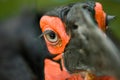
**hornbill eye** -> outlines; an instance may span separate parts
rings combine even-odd
[[[57,42],[59,38],[57,34],[53,31],[51,30],[46,30],[49,31],[47,34],[45,34],[46,39],[50,42],[52,43],[56,43]]]

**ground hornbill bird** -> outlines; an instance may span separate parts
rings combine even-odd
[[[107,16],[107,14],[103,11],[102,6],[100,3],[96,2],[85,2],[83,3],[75,3],[65,6],[60,7],[53,10],[49,11],[42,16],[41,19],[36,19],[40,21],[38,22],[40,23],[35,22],[36,20],[35,14],[31,13],[27,14],[22,17],[17,17],[17,19],[13,20],[9,20],[6,22],[1,22],[1,26],[5,26],[4,27],[0,27],[0,35],[1,39],[0,46],[0,54],[1,52],[0,61],[0,79],[3,80],[115,80],[120,79],[119,76],[120,73],[119,68],[120,67],[119,60],[119,53],[117,49],[114,45],[109,39],[105,33],[107,28],[108,22],[110,18],[114,18],[111,16]],[[30,15],[35,15],[33,16]]]

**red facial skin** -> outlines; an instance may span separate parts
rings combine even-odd
[[[96,5],[94,9],[95,11],[95,18],[97,22],[100,29],[105,32],[106,30],[106,14],[103,10],[102,5],[100,3],[96,2]]]
[[[46,40],[48,39],[44,36],[48,49],[51,54],[60,54],[56,57],[52,59],[54,60],[58,60],[62,58],[62,53],[63,53],[67,43],[69,42],[70,38],[70,37],[71,36],[67,35],[65,27],[65,25],[61,20],[60,18],[56,17],[47,16],[43,16],[40,21],[40,24],[42,31],[43,32],[47,30],[51,30],[55,32],[58,36],[58,38],[59,38],[57,42],[54,43],[49,41],[50,40]],[[63,71],[61,71],[60,66],[58,63],[54,62],[53,61],[49,59],[45,59],[45,80],[64,80],[69,77],[70,77],[70,75],[65,69],[63,65]]]
[[[65,25],[61,20],[60,18],[56,17],[46,16],[44,16],[41,18],[40,25],[43,32],[47,30],[51,30],[55,32],[58,36],[58,41],[53,43],[53,42],[48,41],[44,35],[44,37],[47,44],[48,49],[51,54],[56,54],[60,54],[60,55],[58,55],[56,58],[55,56],[55,60],[57,60],[61,58],[61,54],[62,53],[63,53],[67,43],[69,42],[70,38],[70,37],[71,36],[67,35],[65,27]]]
[[[66,46],[68,44],[71,37],[66,32],[66,26],[64,22],[62,22],[62,20],[58,17],[48,16],[46,15],[42,17],[40,21],[40,28],[42,29],[42,33],[43,32],[47,30],[51,30],[55,32],[58,36],[58,38],[59,38],[57,42],[54,43],[47,40],[48,39],[44,36],[47,46],[48,49],[51,54],[57,54],[59,55],[52,59],[54,60],[58,60],[62,59],[62,53],[63,53]],[[83,80],[83,79],[80,74],[73,74],[73,75],[68,73],[63,64],[62,65],[63,70],[60,69],[60,65],[57,63],[49,59],[45,59],[44,64],[45,62],[45,70],[44,68],[45,76],[45,80]],[[102,8],[102,5],[101,4],[97,2],[95,8],[95,18],[97,22],[100,29],[104,31],[106,30],[106,25],[104,24],[106,24],[105,20],[106,22],[105,18],[106,20],[106,15]],[[116,80],[112,77],[108,76],[105,76],[101,77],[97,77],[93,79],[84,79],[87,80]]]

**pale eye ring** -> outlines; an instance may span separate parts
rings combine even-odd
[[[50,30],[49,31],[46,35],[45,33],[45,36],[46,38],[49,42],[54,43],[58,41],[59,37],[58,36],[54,31]]]

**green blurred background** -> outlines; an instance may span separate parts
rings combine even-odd
[[[21,10],[25,8],[34,9],[37,11],[46,10],[50,8],[62,5],[69,4],[69,3],[81,1],[82,2],[87,0],[0,0],[0,20],[4,20],[15,16],[20,14]],[[109,14],[114,15],[116,16],[115,20],[113,20],[109,26],[112,30],[117,38],[120,40],[120,25],[119,27],[120,23],[120,0],[94,0],[100,2],[101,2],[104,8],[105,12],[107,12]]]

